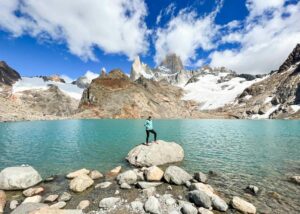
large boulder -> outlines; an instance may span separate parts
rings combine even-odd
[[[40,203],[26,203],[22,204],[16,208],[13,212],[10,213],[12,214],[27,214],[40,209],[44,207],[48,207],[48,205]]]
[[[205,192],[198,190],[194,190],[190,192],[189,192],[188,196],[189,196],[190,201],[194,203],[195,205],[199,207],[203,207],[208,209],[212,207],[212,203],[211,199]]]
[[[126,171],[118,175],[117,178],[119,184],[125,183],[129,184],[133,184],[137,182],[137,175],[133,170],[129,170],[127,171]]]
[[[94,182],[88,175],[84,175],[84,174],[82,175],[78,175],[80,176],[76,177],[72,180],[71,181],[69,185],[69,187],[72,191],[77,192],[82,192],[94,184]]]
[[[155,166],[151,166],[153,167],[149,167],[146,171],[145,169],[145,176],[147,181],[160,181],[162,178],[164,174],[163,169],[162,171],[159,167]]]
[[[151,195],[145,203],[144,208],[146,212],[153,214],[160,214],[161,212],[161,206],[158,199],[156,197],[152,196]]]
[[[184,157],[184,152],[183,148],[179,145],[173,142],[166,142],[161,140],[157,140],[158,144],[151,144],[150,146],[142,145],[137,146],[131,150],[128,154],[126,158],[129,162],[131,164],[135,166],[140,166],[138,167],[147,166],[160,165],[182,161]]]
[[[0,189],[5,190],[19,190],[26,189],[35,185],[41,182],[43,180],[42,179],[40,175],[33,167],[29,166],[20,166],[18,167],[10,167],[3,169],[0,173]]]
[[[164,179],[169,183],[178,185],[182,185],[186,183],[186,182],[191,180],[194,178],[191,175],[184,170],[179,167],[175,166],[169,166],[166,170],[164,174]]]

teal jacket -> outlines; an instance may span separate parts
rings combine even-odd
[[[145,124],[144,125],[146,128],[146,130],[152,130],[153,128],[152,120],[146,120]]]

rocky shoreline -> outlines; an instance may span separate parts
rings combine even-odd
[[[170,148],[166,147],[167,142],[159,141],[159,143],[149,146],[138,146],[128,153],[127,160],[137,159],[138,168],[134,167],[123,172],[122,167],[117,167],[103,174],[97,170],[82,169],[60,176],[53,176],[43,179],[35,169],[29,166],[11,167],[3,169],[0,173],[0,195],[0,212],[18,214],[29,213],[33,214],[44,213],[88,213],[92,214],[105,213],[181,213],[185,214],[202,213],[284,213],[281,211],[264,205],[253,203],[262,190],[254,185],[245,186],[245,194],[241,195],[233,194],[229,196],[222,193],[222,186],[214,187],[210,183],[216,175],[213,171],[208,174],[200,172],[190,174],[182,168],[169,163],[159,167],[155,165],[150,166],[153,160],[160,166],[160,161],[165,161],[158,152],[152,153],[159,148],[163,152]],[[174,162],[182,160],[183,155],[179,149],[171,154],[169,162]],[[292,176],[291,181],[295,186],[300,184],[300,176]],[[272,198],[281,197],[278,193],[274,192]],[[170,147],[180,146],[172,143]],[[289,213],[298,213],[291,210]]]

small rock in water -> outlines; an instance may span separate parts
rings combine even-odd
[[[4,210],[6,203],[6,195],[4,191],[2,190],[0,190],[0,213],[3,213],[4,211]]]
[[[250,192],[256,195],[258,194],[259,188],[258,187],[253,185],[249,185],[247,188]]]
[[[43,187],[37,187],[35,188],[30,188],[23,191],[23,195],[26,197],[29,197],[40,194],[41,193],[45,190],[44,189]]]
[[[196,208],[192,205],[188,203],[187,203],[183,204],[183,205],[181,209],[181,212],[184,214],[197,214],[198,212],[197,208]]]
[[[66,192],[63,193],[59,196],[58,201],[66,201],[64,202],[71,200],[72,196],[70,193]]]
[[[121,172],[122,168],[123,167],[119,166],[115,168],[108,172],[107,176],[109,177],[113,177],[116,176]]]
[[[184,170],[179,167],[175,166],[169,166],[166,170],[164,174],[164,178],[168,183],[177,184],[175,185],[180,185],[185,184],[185,182],[192,180],[192,176]]]
[[[56,208],[61,209],[65,207],[67,205],[66,202],[62,201],[58,202],[50,206],[52,208]]]
[[[216,195],[215,194],[212,198],[212,205],[215,209],[219,211],[226,212],[228,208],[228,206],[226,202],[218,196]]]
[[[88,175],[90,172],[90,170],[84,168],[79,170],[78,170],[70,173],[66,175],[67,178],[72,179],[77,177],[81,175]]]
[[[140,213],[145,210],[143,208],[143,203],[140,201],[134,201],[130,203],[130,205],[133,211],[139,213]]]
[[[292,182],[297,183],[295,184],[300,184],[300,175],[297,175],[293,176],[290,178]]]
[[[10,203],[10,209],[12,210],[16,209],[16,208],[19,204],[20,203],[16,200],[12,200]],[[1,213],[1,212],[0,211],[0,213]]]
[[[188,193],[188,194],[190,201],[194,203],[195,205],[199,207],[203,207],[209,209],[212,205],[211,199],[210,198],[204,191],[198,190],[194,190]]]
[[[104,177],[103,174],[96,170],[94,170],[90,172],[89,175],[93,180],[99,179],[103,177]]]
[[[43,198],[39,195],[34,196],[25,198],[26,199],[22,202],[23,204],[28,203],[40,203],[42,199]]]
[[[54,180],[56,176],[49,176],[51,177],[46,177],[48,178],[44,179],[44,182],[50,182],[54,181]]]
[[[129,184],[133,184],[137,182],[137,175],[133,170],[130,170],[126,171],[122,173],[117,176],[117,180],[119,184],[125,183]]]
[[[159,202],[158,199],[153,196],[152,197],[151,195],[145,203],[144,207],[146,212],[148,212],[152,214],[160,214],[161,212],[161,207]]]
[[[145,176],[147,181],[160,181],[162,178],[164,174],[164,173],[159,167],[155,166],[153,166],[149,167],[146,171],[145,169]]]
[[[44,201],[44,202],[49,203],[51,203],[57,200],[59,196],[56,194],[52,195],[47,196],[45,200]]]
[[[89,200],[84,200],[82,201],[78,204],[77,209],[83,210],[87,208],[90,204]]]
[[[121,201],[121,199],[117,197],[108,197],[110,198],[105,198],[100,201],[99,206],[100,208],[107,209],[114,207],[117,203]]]
[[[126,183],[122,183],[120,186],[121,189],[131,189],[131,186],[130,185]]]
[[[256,213],[256,207],[252,204],[238,197],[233,197],[232,201],[231,202],[232,207],[239,211],[243,213],[254,214]]]
[[[103,182],[96,185],[95,187],[96,189],[99,188],[104,189],[109,187],[112,183],[107,181],[108,182]]]
[[[198,172],[194,174],[194,178],[198,181],[202,183],[207,183],[207,179],[208,181],[206,174],[205,174],[201,172]]]
[[[70,182],[69,187],[72,191],[77,192],[82,192],[88,188],[93,185],[94,181],[87,175],[83,174],[76,177]]]
[[[198,209],[199,213],[200,214],[215,214],[213,212],[208,209],[206,209],[202,207],[201,207]]]

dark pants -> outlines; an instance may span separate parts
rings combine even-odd
[[[156,141],[157,134],[153,129],[151,130],[146,130],[146,143],[148,143],[149,139],[149,135],[150,133],[154,134],[154,141]]]

